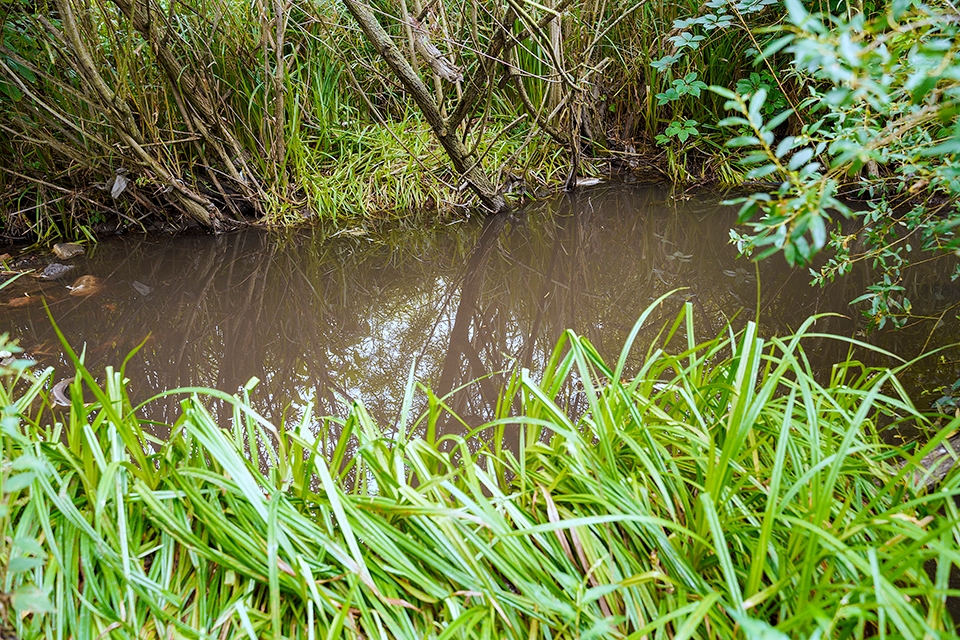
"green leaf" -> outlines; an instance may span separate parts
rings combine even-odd
[[[32,557],[17,556],[10,559],[7,568],[8,573],[15,574],[25,572],[31,570],[44,564],[44,559]]]
[[[777,171],[777,167],[773,163],[757,167],[748,171],[745,177],[748,179],[759,179],[772,174]]]
[[[749,125],[748,121],[741,117],[733,116],[721,120],[717,123],[719,127],[748,126]]]
[[[814,153],[812,149],[808,147],[805,147],[794,154],[791,158],[788,164],[788,170],[795,171],[805,164],[812,158]]]
[[[791,243],[787,243],[783,248],[784,257],[790,266],[797,266],[800,262],[800,258],[796,246]]]
[[[770,159],[765,151],[756,151],[739,160],[739,164],[744,165],[744,166],[769,161]]]
[[[30,486],[37,475],[33,472],[27,472],[11,476],[4,481],[3,486],[4,493],[10,493],[18,491]]]
[[[17,471],[31,471],[43,473],[47,473],[48,467],[44,460],[36,456],[27,454],[17,457],[12,464],[12,468]]]
[[[756,92],[750,99],[748,110],[750,117],[757,122],[762,120],[760,113],[762,106],[766,99],[767,95],[766,89],[760,88]]]
[[[940,77],[927,75],[918,82],[911,92],[911,99],[914,105],[922,102],[932,89],[936,86],[940,79]]]
[[[770,58],[792,42],[797,37],[793,34],[789,34],[775,40],[769,44],[757,58],[759,60]]]
[[[792,149],[796,142],[796,138],[793,136],[787,136],[779,143],[777,147],[775,152],[775,156],[779,159],[781,158]]]
[[[738,213],[738,218],[737,220],[738,224],[742,224],[752,219],[757,213],[759,209],[759,203],[752,201],[744,204]]]
[[[580,636],[581,640],[593,640],[596,638],[609,638],[616,635],[618,621],[613,618],[603,618],[597,620]]]
[[[40,557],[45,557],[45,552],[41,544],[35,538],[27,536],[18,537],[13,540],[13,545],[20,550],[26,555],[32,555]]]
[[[679,53],[675,55],[668,55],[656,61],[651,62],[650,66],[656,70],[661,72],[667,70],[674,64],[680,60],[681,56]]]
[[[759,140],[753,136],[739,136],[726,141],[725,146],[733,148],[748,146],[755,146],[759,144]]]
[[[22,91],[14,84],[0,80],[0,91],[8,97],[12,102],[19,102],[23,97]]]
[[[926,157],[947,155],[960,153],[960,135],[955,134],[940,144],[921,151],[921,155]]]
[[[728,612],[734,620],[738,623],[742,630],[744,637],[750,640],[790,640],[789,636],[778,630],[767,622],[763,620],[753,618],[744,613],[741,613],[729,607]]]
[[[33,585],[24,585],[16,589],[11,596],[11,602],[14,609],[19,615],[53,613],[56,611],[46,594],[37,587]]]
[[[4,60],[8,66],[24,80],[27,84],[34,84],[36,81],[36,75],[26,66],[20,63],[14,59],[8,56],[4,56]]]
[[[818,212],[814,212],[811,217],[810,224],[810,231],[813,242],[813,247],[816,251],[822,249],[826,243],[827,235],[826,227],[823,218]]]
[[[588,604],[593,602],[604,596],[617,591],[622,585],[615,583],[613,584],[601,585],[589,589],[584,596],[583,601],[584,604]]]
[[[709,86],[709,90],[724,98],[731,100],[735,100],[737,96],[734,92],[726,88],[720,86],[714,85]]]
[[[891,14],[894,22],[899,21],[908,10],[915,5],[915,0],[893,0],[891,7]]]
[[[769,120],[766,125],[766,129],[773,130],[781,124],[793,113],[793,109],[788,109],[779,113]]]
[[[800,0],[785,0],[785,4],[790,22],[796,26],[802,26],[809,14]]]

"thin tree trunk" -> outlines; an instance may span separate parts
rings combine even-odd
[[[167,199],[187,215],[205,227],[220,230],[224,221],[219,211],[208,199],[184,185],[155,157],[147,153],[142,144],[141,132],[129,107],[107,84],[100,74],[89,50],[81,37],[71,0],[56,0],[56,5],[61,16],[64,39],[69,44],[75,59],[75,69],[91,92],[92,104],[101,111],[141,164],[149,168],[168,188]]]
[[[471,155],[456,133],[456,126],[449,126],[438,105],[422,80],[384,30],[366,3],[361,0],[342,0],[360,26],[367,39],[384,59],[399,80],[414,99],[457,172],[464,178],[486,208],[493,213],[505,212],[509,208],[503,196],[483,172],[475,157]]]
[[[561,19],[557,18],[548,24],[549,41],[554,59],[558,61],[562,61],[561,43],[562,45]],[[550,85],[548,91],[548,112],[553,112],[560,103],[562,96],[562,79],[559,70],[550,76]],[[553,9],[554,2],[550,2],[547,6]]]

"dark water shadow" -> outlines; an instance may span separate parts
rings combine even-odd
[[[324,238],[307,233],[280,238],[255,230],[221,236],[194,236],[166,240],[128,237],[106,241],[77,261],[77,275],[96,275],[103,287],[91,296],[75,296],[61,283],[19,282],[0,293],[2,324],[37,361],[70,373],[42,306],[22,299],[46,299],[58,324],[94,371],[120,363],[130,350],[145,343],[126,368],[133,396],[139,400],[165,389],[205,385],[234,393],[255,375],[261,382],[254,395],[256,406],[269,420],[294,419],[308,401],[316,402],[318,414],[343,414],[349,403],[360,399],[382,424],[393,424],[398,415],[409,370],[437,391],[467,424],[477,424],[490,415],[502,380],[494,375],[464,391],[453,391],[475,378],[516,367],[542,368],[563,330],[571,329],[588,338],[602,355],[614,360],[640,313],[661,294],[682,287],[657,313],[636,342],[642,351],[687,300],[695,307],[698,335],[712,338],[730,322],[737,328],[759,313],[764,335],[783,334],[797,328],[811,313],[843,313],[817,322],[817,330],[862,337],[863,323],[849,303],[871,280],[866,268],[825,289],[811,289],[806,271],[788,269],[778,257],[761,264],[759,286],[754,264],[738,258],[726,238],[736,215],[711,194],[675,201],[665,189],[606,187],[537,204],[515,216],[471,221],[423,230],[394,230],[371,236]],[[907,271],[904,284],[918,314],[933,313],[960,299],[960,285],[948,279],[957,261],[951,258]],[[872,334],[869,340],[904,357],[960,339],[956,318],[948,314],[915,323],[901,331]],[[956,348],[914,366],[904,380],[913,390],[932,389],[960,378]],[[806,347],[811,362],[827,377],[831,364],[848,356],[847,344],[825,340]],[[175,399],[148,406],[145,416],[162,421],[175,417]],[[443,427],[449,432],[463,431],[461,422],[449,419]],[[893,364],[861,353],[870,364]]]

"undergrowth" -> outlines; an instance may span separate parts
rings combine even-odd
[[[626,370],[644,314],[616,362],[604,362],[584,337],[565,332],[543,372],[517,371],[504,390],[494,419],[463,434],[436,432],[446,402],[409,379],[404,411],[394,425],[376,425],[358,402],[345,417],[314,419],[308,405],[300,422],[274,425],[261,418],[251,404],[252,383],[237,396],[207,388],[168,391],[182,398],[182,413],[161,439],[162,427],[138,420],[120,371],[108,368],[100,381],[68,350],[78,370],[69,408],[55,416],[45,398],[52,371],[34,372],[22,361],[9,366],[2,390],[2,568],[4,619],[19,637],[214,638],[839,638],[952,636],[953,624],[946,609],[949,572],[959,561],[956,473],[928,492],[917,461],[959,424],[956,419],[927,444],[912,451],[885,444],[877,431],[890,420],[933,428],[904,395],[892,370],[867,370],[854,361],[839,363],[825,382],[812,373],[804,349],[816,336],[810,319],[795,335],[763,339],[756,325],[698,342],[689,304],[629,376]]]
[[[271,208],[265,220],[268,224],[289,226],[314,217],[337,226],[366,219],[403,217],[416,210],[463,211],[466,185],[451,170],[438,168],[443,165],[443,151],[433,139],[427,125],[418,117],[412,114],[399,121],[334,130],[335,142],[330,151],[311,155],[305,153],[304,166],[297,171],[302,177],[302,201],[296,205],[286,204]],[[479,144],[484,150],[484,163],[495,169],[498,182],[505,185],[516,203],[554,192],[570,170],[562,150],[544,145],[531,144],[524,132],[533,134],[529,127],[516,126],[509,136],[498,136],[488,129]],[[584,166],[587,175],[601,175],[606,163],[597,163]]]
[[[292,224],[330,217],[394,214],[410,207],[452,208],[476,204],[436,142],[427,145],[428,118],[416,114],[409,94],[363,36],[340,2],[238,2],[234,0],[108,0],[90,5],[79,0],[0,2],[0,233],[47,242],[94,235],[100,230],[189,221],[215,230],[266,216],[270,223]],[[634,163],[647,158],[668,177],[701,182],[710,173],[732,178],[729,161],[703,171],[692,167],[724,152],[720,145],[691,140],[659,150],[653,140],[674,121],[720,114],[723,100],[712,94],[690,95],[663,105],[654,97],[691,73],[710,83],[731,86],[747,73],[753,55],[745,50],[748,33],[739,27],[715,31],[673,69],[651,67],[656,58],[677,50],[674,21],[702,11],[698,2],[648,4],[630,0],[609,3],[569,2],[559,11],[535,2],[510,5],[444,2],[428,5],[419,19],[443,57],[465,74],[463,80],[443,82],[431,72],[422,54],[414,54],[406,20],[421,11],[415,5],[378,3],[378,20],[430,90],[445,118],[451,117],[475,78],[482,88],[453,125],[475,163],[497,186],[518,191],[517,196],[562,188],[569,175],[591,176],[595,160]],[[499,34],[518,41],[512,50],[490,57],[485,53]],[[556,24],[537,27],[547,16],[562,16]],[[764,14],[757,25],[777,18]]]

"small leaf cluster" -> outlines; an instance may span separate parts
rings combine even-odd
[[[697,128],[698,123],[694,120],[688,119],[682,122],[674,121],[666,128],[664,133],[656,136],[657,143],[661,145],[667,144],[671,138],[675,138],[681,142],[686,142],[689,138],[699,136],[699,132]]]
[[[867,261],[877,273],[876,280],[857,300],[872,325],[902,324],[913,306],[903,295],[902,272],[914,258],[913,249],[943,253],[958,248],[955,229],[960,223],[960,209],[934,202],[955,202],[960,193],[960,25],[936,6],[892,1],[882,13],[869,19],[861,14],[848,19],[826,14],[810,14],[800,0],[785,0],[789,23],[761,54],[768,58],[781,51],[792,55],[791,81],[804,86],[807,95],[794,112],[769,99],[768,78],[758,73],[739,82],[736,91],[713,86],[736,114],[719,123],[735,132],[726,145],[741,152],[748,179],[765,181],[766,190],[738,200],[741,220],[749,229],[731,237],[746,254],[759,249],[758,259],[781,251],[790,265],[806,265],[827,246],[832,254],[819,270],[812,272],[815,283],[823,284],[849,272],[856,261]],[[826,232],[838,216],[853,218],[860,223],[854,233]],[[864,210],[852,211],[838,195],[842,191],[857,193],[869,203]],[[789,119],[795,134],[776,139],[775,130]]]
[[[762,114],[766,117],[770,117],[789,107],[786,98],[779,89],[775,78],[766,68],[758,72],[751,72],[749,76],[740,80],[736,84],[736,92],[742,95],[754,94],[761,89],[767,92],[767,98],[761,110]]]
[[[690,95],[696,97],[701,96],[701,91],[707,89],[707,85],[699,79],[697,72],[690,72],[682,78],[676,79],[672,83],[671,87],[664,92],[656,94],[658,101],[658,105],[663,105],[671,101],[677,100],[684,95]]]
[[[955,414],[960,408],[960,380],[956,380],[952,385],[942,387],[937,390],[943,394],[933,403],[933,407],[938,413],[947,414]]]
[[[744,16],[757,13],[770,6],[778,4],[779,0],[712,0],[701,7],[697,15],[674,20],[672,33],[666,40],[673,48],[666,54],[650,63],[652,68],[669,79],[669,85],[662,91],[655,93],[657,107],[673,104],[670,123],[662,133],[655,136],[656,142],[661,146],[676,142],[685,143],[691,138],[700,136],[699,123],[692,119],[688,103],[680,102],[687,97],[699,98],[707,86],[701,77],[703,70],[700,66],[681,74],[678,68],[685,59],[694,68],[696,55],[692,54],[700,49],[713,34],[733,29],[747,30],[747,23],[743,20]],[[764,88],[777,97],[770,100],[770,109],[785,106],[785,99],[778,91],[776,83],[767,71],[762,74],[752,73],[749,89]]]

